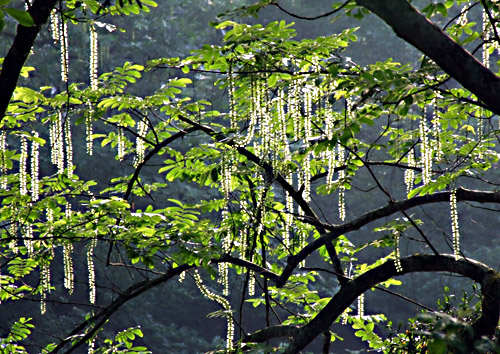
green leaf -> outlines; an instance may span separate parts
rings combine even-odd
[[[0,10],[0,31],[2,31],[5,27],[5,15],[1,8]]]
[[[34,26],[34,21],[30,14],[26,11],[24,11],[9,7],[5,7],[4,9],[9,15],[15,19],[22,25],[27,27],[31,27]]]

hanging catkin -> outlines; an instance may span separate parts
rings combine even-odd
[[[227,327],[226,348],[228,351],[232,351],[232,344],[234,333],[234,326],[232,318],[231,307],[229,301],[223,297],[214,293],[207,288],[203,283],[201,278],[197,270],[194,273],[194,279],[201,293],[206,297],[220,304],[224,308],[227,319]]]
[[[459,232],[458,213],[457,206],[456,191],[454,188],[450,193],[450,208],[451,220],[451,224],[453,243],[453,249],[455,257],[457,261],[460,256],[460,236]]]
[[[99,58],[98,49],[98,36],[95,27],[92,22],[89,27],[90,31],[90,51],[89,66],[90,86],[92,90],[96,90],[98,87],[98,78],[97,74],[98,72],[98,62]]]
[[[20,194],[23,195],[27,195],[27,170],[28,148],[27,138],[23,135],[21,138],[21,152],[19,164],[19,172]]]
[[[37,201],[39,198],[39,147],[40,145],[36,139],[39,135],[38,132],[32,132],[35,139],[32,142],[31,165],[31,193],[32,201]]]

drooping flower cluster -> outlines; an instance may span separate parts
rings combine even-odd
[[[74,289],[74,280],[73,263],[72,256],[73,248],[73,244],[68,242],[64,244],[63,248],[64,270],[64,286],[71,295]],[[66,203],[66,218],[71,218],[71,205],[68,203]]]
[[[34,135],[35,140],[32,141],[31,162],[31,193],[32,201],[37,201],[39,198],[39,148],[40,144],[36,139],[39,135],[38,132],[33,132],[33,137]]]
[[[428,134],[428,128],[426,123],[425,114],[425,109],[424,114],[420,121],[420,135],[421,157],[422,180],[425,185],[429,183],[431,180],[432,156],[432,148],[429,141]]]
[[[48,292],[50,292],[50,264],[48,263],[43,263],[40,267],[40,291],[41,295],[40,308],[41,314],[45,314],[46,310],[46,297]]]
[[[225,262],[219,262],[218,265],[219,276],[218,281],[223,287],[223,295],[226,296],[229,294],[229,273],[228,264]],[[230,252],[231,240],[231,230],[226,230],[222,237],[222,250],[224,254],[228,254]],[[222,215],[223,223],[228,219],[228,213],[227,209],[223,209]]]
[[[50,15],[50,29],[52,37],[55,43],[59,42],[60,38],[60,29],[59,18],[57,14],[57,10],[53,9]]]
[[[399,245],[400,239],[400,235],[399,231],[397,231],[394,233],[395,243],[395,257],[394,264],[395,262],[396,271],[400,274],[403,270],[401,262],[400,248]]]
[[[453,249],[455,257],[457,261],[460,256],[460,236],[459,232],[458,213],[457,206],[456,191],[454,188],[450,193],[450,206],[451,224],[453,244]]]
[[[98,87],[98,63],[99,59],[98,48],[98,36],[94,24],[91,23],[89,27],[90,31],[90,53],[89,64],[90,86],[92,90],[96,90]]]
[[[63,120],[63,113],[59,110],[56,115],[54,120],[51,120],[50,131],[51,157],[52,163],[58,167],[58,173],[61,174],[64,172],[64,143]]]
[[[486,10],[483,9],[482,14],[482,26],[483,38],[484,42],[482,48],[482,62],[485,67],[488,68],[490,67],[490,55],[489,51],[490,45],[488,42],[490,38],[490,35],[491,29],[488,17]]]
[[[146,135],[148,130],[148,126],[147,123],[141,120],[138,124],[137,133],[138,135],[136,139],[136,155],[134,159],[133,166],[137,168],[139,164],[143,162],[144,161],[145,147],[145,143],[144,139]]]
[[[28,150],[28,146],[27,139],[24,135],[21,138],[21,154],[19,164],[19,172],[20,194],[23,195],[27,195],[27,168]]]
[[[358,298],[358,316],[360,319],[363,318],[364,314],[364,294],[361,294]]]
[[[442,149],[441,132],[441,125],[439,117],[437,113],[436,99],[433,99],[431,104],[432,108],[432,121],[431,119],[432,127],[432,134],[434,139],[433,142],[433,150],[435,154],[435,160],[440,161],[444,154]]]
[[[410,193],[413,189],[415,173],[414,169],[411,167],[416,167],[416,163],[414,154],[414,150],[413,148],[408,151],[407,156],[407,164],[409,168],[406,169],[404,173],[404,177],[405,183],[407,189],[407,193]]]
[[[61,79],[64,83],[68,83],[69,58],[68,45],[68,40],[67,21],[61,21],[60,24],[59,36],[60,48],[61,73]]]
[[[119,161],[122,161],[125,155],[125,139],[124,135],[123,128],[119,126],[118,128],[117,139],[117,148],[118,152],[117,153]]]
[[[227,79],[228,85],[229,107],[229,113],[230,123],[231,129],[237,129],[238,125],[237,124],[235,97],[235,91],[233,75],[232,69],[232,65],[229,65],[228,75]]]
[[[94,250],[97,244],[97,238],[93,238],[90,242],[88,246],[87,253],[87,266],[88,270],[89,290],[89,300],[91,304],[95,304],[96,298],[95,270],[93,258],[94,252]]]
[[[341,220],[345,220],[346,213],[345,202],[345,189],[344,182],[346,174],[345,169],[341,169],[338,173],[338,177],[341,184],[338,189],[338,201],[339,217]],[[337,156],[339,162],[345,162],[345,148],[341,144],[337,144]]]
[[[207,288],[203,283],[198,271],[195,271],[193,275],[195,281],[202,294],[206,297],[220,304],[224,309],[226,314],[227,320],[227,330],[226,345],[226,349],[230,351],[232,349],[232,345],[234,334],[234,324],[233,324],[231,308],[229,301],[223,297],[214,293]]]
[[[7,181],[7,159],[6,155],[7,151],[7,141],[6,139],[7,135],[5,131],[0,132],[0,189],[6,190],[8,182]]]
[[[68,177],[71,177],[73,173],[73,149],[71,131],[71,125],[70,118],[69,114],[66,118],[65,123],[65,131],[66,153],[66,161],[67,171]]]
[[[87,104],[88,112],[87,110],[87,115],[85,119],[86,133],[86,150],[88,154],[92,156],[93,154],[93,135],[92,137],[93,131],[93,113],[94,115],[93,107],[90,101],[88,101]]]

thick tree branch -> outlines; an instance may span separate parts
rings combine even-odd
[[[499,317],[498,299],[500,298],[500,275],[482,263],[465,259],[455,260],[454,256],[416,255],[401,259],[403,271],[398,273],[393,261],[389,261],[347,282],[318,314],[315,318],[306,325],[298,330],[289,326],[285,328],[278,326],[265,329],[248,336],[247,341],[269,340],[270,338],[288,336],[292,335],[294,339],[285,352],[287,354],[296,354],[320,334],[328,330],[333,321],[360,295],[374,286],[395,276],[418,272],[438,272],[447,271],[467,277],[482,285],[483,301],[482,316],[473,324],[475,338],[479,338],[483,335],[494,333]]]
[[[438,27],[430,21],[409,3],[405,0],[356,0],[357,4],[370,10],[388,24],[397,35],[429,57],[446,72],[474,94],[487,105],[492,112],[500,115],[500,78],[485,67],[473,56]]]
[[[331,231],[311,242],[295,255],[288,258],[286,266],[277,282],[278,287],[283,286],[299,263],[312,253],[327,243],[330,243],[338,237],[349,232],[357,230],[376,220],[382,219],[395,213],[407,210],[417,206],[441,202],[449,202],[450,191],[432,194],[399,201],[392,202],[385,206],[364,214],[353,221],[342,224],[329,227]],[[469,190],[463,188],[459,188],[456,193],[458,201],[472,201],[482,203],[500,203],[500,193]]]
[[[23,66],[27,59],[36,38],[43,24],[46,23],[53,8],[54,8],[58,0],[35,0],[31,6],[29,12],[33,19],[35,24],[33,27],[26,27],[19,24],[17,27],[17,32],[12,45],[4,59],[0,75],[0,121],[4,118],[9,103],[16,86]]]

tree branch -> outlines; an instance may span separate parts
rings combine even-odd
[[[76,337],[80,338],[64,353],[68,354],[71,353],[91,338],[123,304],[148,290],[166,282],[175,276],[194,267],[194,265],[189,265],[185,264],[170,270],[163,275],[151,280],[146,280],[135,284],[131,286],[118,296],[118,298],[96,314],[86,320],[78,326],[63,340],[49,353],[57,353],[68,343],[74,341]],[[84,334],[79,334],[89,326],[92,327]]]
[[[399,201],[390,202],[388,205],[366,213],[354,220],[340,225],[335,225],[329,228],[331,231],[311,242],[295,255],[288,258],[286,266],[277,282],[277,287],[282,287],[286,282],[293,271],[299,263],[312,253],[327,243],[331,242],[341,235],[357,230],[366,225],[372,222],[402,211],[410,209],[417,206],[441,202],[449,202],[450,191],[432,194]],[[456,190],[457,200],[462,201],[473,201],[481,203],[500,203],[500,192],[489,192],[470,190],[460,188]]]
[[[438,272],[445,271],[459,274],[473,280],[482,286],[483,299],[489,299],[487,307],[483,304],[481,317],[473,324],[475,338],[479,338],[483,335],[494,333],[495,328],[499,318],[498,298],[500,297],[500,276],[494,270],[479,262],[466,259],[455,260],[453,256],[417,255],[400,259],[403,271],[398,273],[393,261],[389,261],[369,271],[350,281],[340,289],[337,293],[319,313],[316,317],[298,331],[290,345],[284,354],[296,354],[320,334],[327,330],[336,318],[360,295],[374,286],[395,276],[418,272]],[[491,306],[496,303],[497,307]]]
[[[36,24],[32,27],[26,27],[19,24],[17,27],[17,32],[13,42],[4,60],[0,74],[0,122],[4,117],[9,103],[16,86],[23,66],[26,61],[41,28],[47,21],[53,8],[54,8],[58,0],[35,0],[28,11]]]
[[[478,60],[405,0],[356,0],[357,4],[370,10],[388,24],[398,36],[419,50],[430,58],[446,72],[485,103],[492,112],[500,115],[500,78],[481,64]]]

